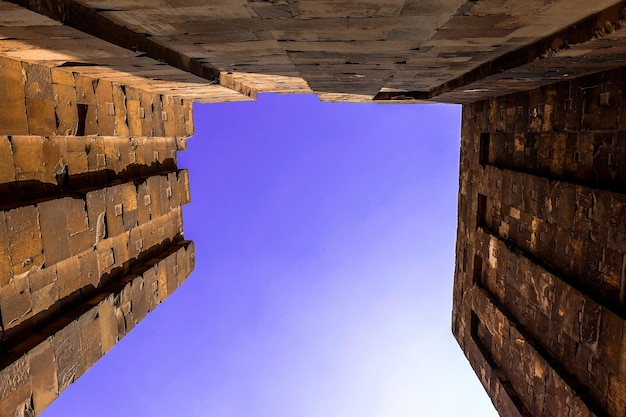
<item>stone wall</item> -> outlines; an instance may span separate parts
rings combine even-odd
[[[199,1],[158,0],[148,4],[139,0],[62,0],[50,1],[12,0],[16,3],[115,44],[132,50],[143,51],[148,56],[195,75],[253,97],[259,92],[300,93],[316,93],[322,100],[348,101],[431,99],[454,90],[463,102],[469,102],[464,93],[468,84],[536,60],[543,55],[589,40],[605,28],[605,24],[620,20],[626,2],[615,0],[588,1],[584,0],[524,1],[492,0],[471,1],[457,0],[360,0],[339,2],[332,0],[263,1],[239,0]]]
[[[32,47],[0,51],[0,301],[0,415],[34,415],[40,412],[184,281],[194,267],[193,244],[183,238],[181,206],[190,202],[188,173],[177,168],[176,153],[185,148],[185,139],[192,134],[191,102],[177,96],[155,91],[155,83],[150,79],[130,85],[123,84],[131,78],[113,70],[111,78],[99,78],[100,67],[75,65],[66,66],[40,57]],[[14,59],[16,55],[29,57],[35,60]],[[9,47],[6,40],[0,40],[0,46]],[[45,25],[39,31],[48,34]]]
[[[159,0],[149,3],[132,0],[14,0],[16,4],[0,1],[0,400],[0,415],[33,415],[39,412],[190,275],[194,262],[193,244],[183,239],[181,206],[189,202],[188,173],[177,168],[176,155],[193,131],[191,102],[249,101],[259,92],[316,93],[323,101],[431,100],[464,103],[456,270],[454,292],[453,332],[502,416],[624,416],[626,409],[626,219],[626,107],[623,102],[626,56],[626,1],[598,0],[510,1],[506,0],[272,1],[217,0],[212,2]]]
[[[624,183],[626,176],[626,149],[624,145],[622,91],[626,77],[622,68],[557,83],[522,93],[475,103],[464,107],[463,116],[458,236],[454,294],[453,331],[501,415],[601,416],[622,417],[626,408],[626,339],[624,335],[626,312],[626,197]]]

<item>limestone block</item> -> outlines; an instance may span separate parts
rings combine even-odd
[[[124,230],[127,231],[138,225],[138,212],[137,189],[136,185],[133,183],[125,183],[121,185],[121,194],[123,210],[122,214]]]
[[[106,210],[106,189],[98,189],[87,193],[85,202],[86,202],[87,215],[89,228],[94,244],[96,244],[107,237]]]
[[[13,275],[19,275],[43,264],[44,260],[42,245],[42,237],[39,222],[39,213],[35,205],[21,207],[5,212],[5,216],[7,228],[9,254],[11,261]]]
[[[113,301],[114,297],[113,295],[109,295],[106,299],[102,300],[98,305],[98,316],[99,318],[98,323],[100,328],[101,344],[103,353],[108,352],[121,337],[118,333],[117,322],[115,315],[115,310]]]
[[[25,383],[4,397],[0,397],[0,415],[26,417],[34,417],[34,412],[32,404],[32,394],[33,388],[29,381]]]
[[[137,323],[144,319],[148,312],[148,300],[147,300],[149,296],[144,289],[145,283],[143,277],[139,276],[131,282],[130,293],[133,317],[133,320]]]
[[[123,220],[123,214],[125,209],[122,198],[122,185],[114,185],[114,186],[106,188],[106,218],[107,236],[111,237],[119,235],[125,231]]]
[[[88,250],[81,253],[78,257],[80,279],[81,297],[86,293],[90,293],[99,287],[101,279],[99,260],[98,253],[96,250]]]
[[[97,84],[96,91],[97,109],[99,133],[101,135],[115,135],[115,107],[113,99],[113,87],[111,82],[102,80]]]
[[[101,358],[103,354],[101,342],[101,337],[98,310],[98,306],[94,306],[82,313],[78,320],[78,329],[80,341],[81,353],[81,367],[85,370],[92,366],[95,362]]]
[[[125,87],[116,83],[112,83],[112,95],[113,103],[115,114],[115,135],[123,137],[129,135],[129,127],[127,123],[127,106],[125,92]]]
[[[30,292],[28,276],[24,275],[14,278],[11,282],[0,288],[0,309],[2,312],[2,326],[6,329],[13,327],[21,322],[32,310],[31,292]]]
[[[43,202],[38,204],[38,208],[41,227],[41,233],[44,253],[47,266],[55,264],[71,256],[69,240],[68,215],[67,211],[68,205],[72,199],[70,198],[61,198]]]
[[[82,362],[81,355],[80,332],[78,321],[67,318],[62,320],[54,324],[62,328],[54,334],[51,342],[55,358],[56,371],[59,391],[63,391],[83,374],[85,370]]]
[[[72,299],[79,295],[78,292],[80,290],[82,281],[80,273],[80,264],[77,256],[72,256],[57,263],[59,298],[66,304],[72,301]]]
[[[159,302],[158,295],[158,281],[156,261],[149,261],[154,264],[152,265],[144,271],[142,275],[143,279],[143,289],[145,300],[145,306],[147,313],[155,309]]]
[[[0,120],[0,134],[7,134],[11,135],[20,134],[28,134],[28,128],[26,116],[26,112],[24,92],[24,76],[19,61],[14,60],[3,57],[0,57],[0,71],[2,71],[3,82],[0,82],[0,111],[3,116]]]
[[[43,152],[43,146],[44,138],[37,136],[14,136],[11,144],[13,151],[14,160],[16,175],[16,179],[21,180],[40,180],[44,179],[45,165],[45,160]]]
[[[29,351],[27,356],[29,364],[30,374],[33,391],[32,400],[35,413],[40,414],[58,395],[59,391],[55,363],[54,352],[49,339],[47,339]]]
[[[180,205],[190,204],[190,192],[189,175],[187,170],[179,170],[178,173],[179,186],[178,189],[180,193]]]

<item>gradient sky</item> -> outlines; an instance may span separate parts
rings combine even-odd
[[[43,413],[43,417],[179,416],[194,417],[430,417],[444,416],[487,417],[497,415],[451,333],[450,325],[458,183],[460,128],[460,106],[320,103],[315,96],[283,96],[268,94],[253,102],[194,106],[196,135],[188,141],[188,151],[179,153],[179,165],[190,170],[192,203],[184,208],[185,237],[195,241],[197,265],[187,282],[133,330]]]

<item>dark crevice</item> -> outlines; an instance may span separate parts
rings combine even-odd
[[[76,136],[84,136],[85,134],[85,128],[88,105],[83,103],[77,103],[77,114],[78,112],[77,125]]]
[[[99,64],[83,62],[78,62],[68,61],[56,66],[59,67],[86,67],[99,66]]]

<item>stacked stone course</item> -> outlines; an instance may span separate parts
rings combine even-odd
[[[562,82],[526,92],[475,103],[464,108],[463,121],[457,264],[454,294],[453,331],[500,413],[506,416],[530,415],[623,416],[626,409],[626,336],[624,332],[626,286],[626,198],[624,184],[626,150],[621,129],[621,90],[624,83],[623,69],[618,69]]]
[[[181,206],[190,202],[188,173],[177,168],[176,156],[193,132],[192,101],[208,103],[251,100],[260,92],[315,93],[321,100],[360,102],[436,101],[463,104],[457,250],[452,328],[457,339],[501,416],[626,416],[626,107],[622,90],[626,84],[626,1],[610,0],[506,1],[502,0],[282,1],[223,0],[215,1],[63,0],[0,0],[0,415],[36,415],[184,281],[194,267],[193,244],[183,238]]]

